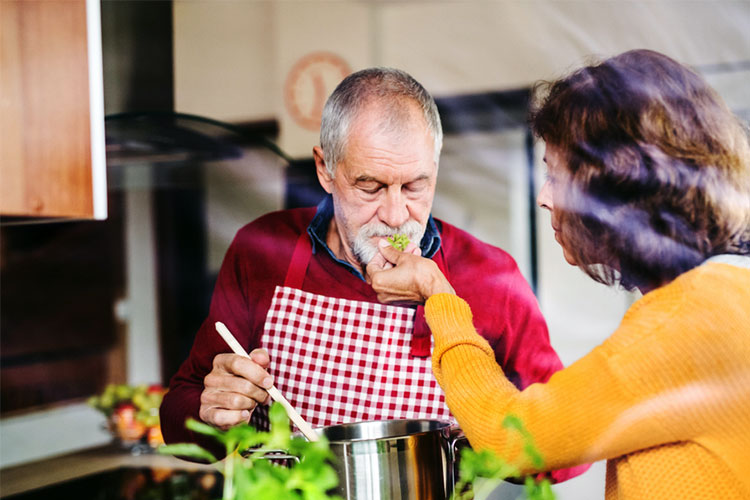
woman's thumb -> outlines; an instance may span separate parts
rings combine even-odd
[[[400,258],[401,252],[395,248],[385,239],[381,239],[378,243],[379,248],[380,252],[387,261],[395,265]]]

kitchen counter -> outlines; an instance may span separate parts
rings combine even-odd
[[[4,497],[17,494],[98,473],[124,468],[138,468],[163,469],[216,472],[216,468],[210,465],[193,463],[170,456],[151,453],[135,455],[113,444],[101,447],[92,448],[69,454],[6,468],[0,470],[0,496]]]

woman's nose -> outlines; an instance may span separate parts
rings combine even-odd
[[[538,195],[536,200],[537,204],[540,208],[546,209],[552,212],[553,206],[552,193],[550,181],[546,179]]]

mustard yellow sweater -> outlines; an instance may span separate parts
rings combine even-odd
[[[545,384],[534,384],[519,392],[505,377],[486,341],[474,332],[470,307],[454,294],[438,294],[426,302],[426,318],[434,335],[433,370],[446,395],[447,403],[474,448],[490,448],[528,472],[536,471],[521,450],[519,434],[501,427],[504,415],[518,415],[529,431],[545,461],[544,470],[563,468],[608,458],[606,499],[723,499],[750,499],[750,269],[721,263],[708,263],[689,271],[667,285],[646,294],[628,310],[617,330],[602,344],[575,363],[557,373]]]

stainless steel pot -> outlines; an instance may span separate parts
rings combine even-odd
[[[337,458],[336,468],[339,475],[340,483],[336,493],[348,500],[440,500],[449,499],[455,483],[456,446],[460,442],[465,442],[462,433],[447,422],[435,420],[390,420],[386,421],[371,421],[330,426],[317,430],[329,440],[331,449]]]

